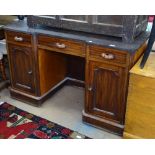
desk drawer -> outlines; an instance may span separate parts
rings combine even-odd
[[[6,39],[8,42],[12,42],[18,44],[27,45],[31,45],[31,43],[32,35],[24,33],[19,32],[7,31],[6,32]]]
[[[39,36],[38,37],[38,43],[40,47],[44,46],[44,48],[49,48],[51,50],[59,52],[73,55],[82,56],[82,57],[85,56],[85,44],[81,42],[78,42],[70,40],[60,38],[52,37],[50,37],[41,35]]]
[[[105,61],[112,61],[110,62],[125,64],[127,61],[127,53],[122,51],[123,52],[114,49],[106,48],[99,46],[94,46],[90,45],[89,48],[89,55],[91,59],[91,57],[94,58],[99,59]]]

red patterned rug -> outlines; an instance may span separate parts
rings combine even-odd
[[[39,117],[27,112],[20,109],[7,103],[2,103],[4,104],[0,105],[0,138],[3,139],[26,139],[24,138],[33,139],[82,139],[86,139],[89,138],[85,136],[74,131],[57,124],[49,121],[40,117]]]

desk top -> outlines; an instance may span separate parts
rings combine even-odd
[[[17,21],[4,27],[5,30],[9,30],[21,32],[33,34],[45,34],[49,36],[59,37],[62,38],[74,40],[86,42],[88,44],[93,44],[103,46],[108,48],[112,48],[120,50],[125,51],[132,53],[136,51],[148,38],[149,37],[149,33],[147,32],[142,34],[132,43],[126,43],[122,42],[121,38],[112,37],[100,35],[90,34],[91,33],[78,32],[66,30],[51,28],[47,27],[29,28],[27,25],[27,21],[25,20],[23,21]]]

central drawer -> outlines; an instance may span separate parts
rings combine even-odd
[[[84,57],[85,57],[85,43],[81,42],[79,42],[71,40],[59,38],[49,36],[39,35],[38,38],[38,46],[39,48],[43,48],[48,50],[52,50],[54,51],[63,53],[73,55]]]

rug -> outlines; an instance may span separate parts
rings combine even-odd
[[[27,112],[20,109],[14,106],[7,103],[2,103],[4,104],[0,105],[0,138],[3,139],[87,139],[89,138],[77,132],[52,122],[40,117]]]

